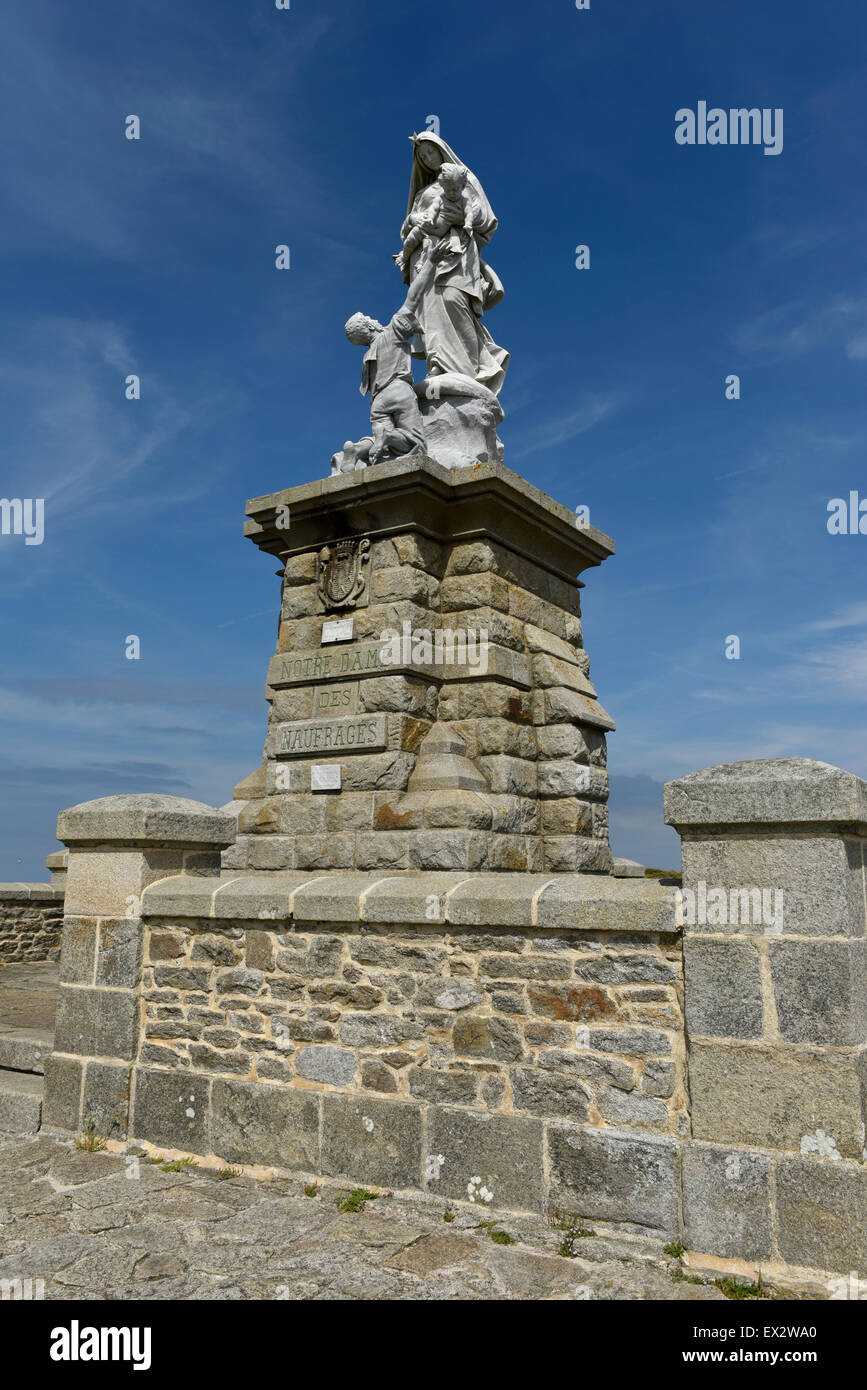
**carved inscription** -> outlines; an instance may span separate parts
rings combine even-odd
[[[364,752],[385,748],[387,744],[386,717],[380,714],[324,720],[305,720],[279,724],[275,729],[275,756],[280,757],[302,757],[306,755],[318,755],[329,752],[338,753]]]

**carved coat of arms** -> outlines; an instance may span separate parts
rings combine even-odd
[[[317,585],[318,595],[326,609],[337,609],[355,606],[366,587],[366,578],[362,569],[369,561],[370,541],[366,538],[342,540],[326,546],[319,552],[318,577]]]

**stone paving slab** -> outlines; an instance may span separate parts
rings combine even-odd
[[[40,1076],[23,1072],[1,1072],[0,1077],[0,1125],[5,1129],[14,1128],[23,1132],[36,1133],[40,1127],[43,1083]]]
[[[8,963],[0,966],[0,1027],[34,1029],[53,1037],[54,1032],[59,964],[52,962]]]
[[[0,1023],[0,1069],[33,1073],[41,1076],[44,1072],[44,1064],[46,1057],[50,1055],[53,1048],[53,1032],[48,1030]]]
[[[563,1233],[534,1218],[506,1218],[494,1229],[510,1233],[516,1245],[496,1245],[485,1211],[455,1210],[446,1224],[443,1205],[385,1194],[356,1212],[340,1212],[337,1205],[347,1190],[328,1184],[306,1197],[301,1181],[232,1175],[222,1180],[214,1170],[188,1166],[176,1172],[127,1154],[78,1151],[72,1142],[49,1136],[0,1135],[0,1278],[43,1279],[46,1300],[471,1300],[718,1300],[725,1297],[717,1287],[674,1281],[672,1261],[636,1246],[633,1257],[624,1256],[623,1243],[611,1238],[585,1239],[593,1258],[568,1258],[556,1252]]]

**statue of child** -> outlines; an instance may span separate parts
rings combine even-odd
[[[481,205],[467,182],[467,170],[465,166],[452,163],[443,163],[436,181],[421,193],[409,218],[411,228],[404,242],[402,251],[392,258],[401,270],[408,265],[413,255],[427,236],[437,239],[446,238],[448,251],[458,254],[463,250],[472,231],[477,211],[481,212]]]

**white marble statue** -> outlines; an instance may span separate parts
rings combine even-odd
[[[422,294],[417,314],[422,329],[416,345],[426,358],[428,374],[455,373],[472,379],[499,395],[509,360],[509,353],[496,345],[481,320],[484,312],[502,301],[504,290],[494,271],[482,260],[481,251],[496,231],[497,220],[479,181],[440,137],[428,132],[413,136],[413,161],[407,215],[400,232],[404,248],[396,258],[405,282],[412,285],[421,253],[418,232],[425,233],[429,225],[450,227],[455,235],[449,237],[449,252],[438,262],[433,280]],[[456,197],[459,179],[462,196]]]
[[[367,347],[363,361],[360,391],[370,396],[372,442],[366,450],[362,447],[366,441],[344,447],[342,460],[332,471],[345,471],[367,463],[371,464],[425,450],[425,440],[418,400],[413,384],[411,342],[419,327],[417,312],[420,301],[433,280],[437,266],[449,252],[448,241],[429,244],[419,255],[417,267],[403,305],[386,325],[361,313],[352,314],[345,326],[346,337],[354,344]]]
[[[360,390],[371,397],[371,435],[348,442],[331,459],[331,474],[343,473],[417,452],[426,453],[450,469],[504,456],[497,431],[504,414],[498,400],[510,354],[495,343],[482,321],[483,314],[503,299],[502,283],[480,254],[497,229],[497,220],[477,177],[440,137],[429,132],[412,136],[413,160],[407,215],[401,229],[402,250],[393,257],[409,289],[403,306],[386,325],[357,312],[346,322],[346,335],[352,343],[366,347]],[[427,378],[414,385],[411,358],[425,358]]]

